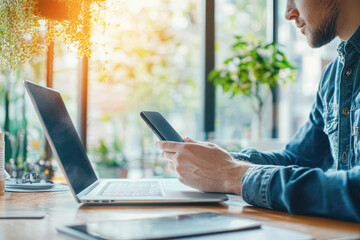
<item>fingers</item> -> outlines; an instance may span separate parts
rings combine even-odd
[[[190,142],[195,143],[198,142],[189,137],[185,137],[183,140],[186,142]]]
[[[168,161],[168,165],[169,169],[175,172],[176,170],[176,166],[174,162],[172,161]]]
[[[176,171],[177,164],[176,157],[176,153],[168,152],[162,152],[161,156],[163,156],[161,157],[168,161],[168,165],[170,170],[175,171]]]
[[[201,141],[193,140],[193,139],[189,137],[185,137],[184,140],[185,142],[190,143],[194,143],[202,145],[207,145],[210,143]]]
[[[185,142],[190,143],[195,143],[206,146],[213,148],[216,147],[216,144],[209,142],[200,141],[194,140],[193,139],[189,137],[185,137],[184,140]]]
[[[180,150],[178,149],[184,145],[184,143],[183,143],[167,141],[156,141],[155,146],[158,149],[165,151],[172,151],[174,152]],[[188,137],[183,138],[183,139],[185,143],[193,143],[197,144],[211,147],[215,147],[217,145],[210,142],[206,142],[194,140],[193,139],[189,137]]]
[[[167,152],[165,151],[161,153],[162,158],[163,158],[170,161],[175,162],[176,162],[176,153],[172,152]]]
[[[160,150],[165,151],[172,152],[176,152],[185,144],[183,143],[177,142],[165,141],[156,141],[155,143],[155,147]]]

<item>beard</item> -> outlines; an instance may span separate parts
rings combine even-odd
[[[330,42],[337,36],[337,32],[336,28],[339,11],[338,2],[333,0],[330,6],[328,6],[329,12],[326,18],[321,22],[319,26],[315,28],[311,28],[307,25],[307,40],[309,45],[314,48],[318,48]]]

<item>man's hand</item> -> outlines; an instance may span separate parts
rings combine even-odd
[[[242,162],[232,158],[232,156],[225,150],[215,144],[211,143],[195,141],[188,138],[184,138],[185,143],[161,141],[157,141],[155,145],[158,149],[162,150],[162,157],[175,166],[175,169],[179,175],[178,178],[180,182],[201,191],[208,192],[219,192],[241,194],[241,181],[243,176],[251,164],[246,162]]]

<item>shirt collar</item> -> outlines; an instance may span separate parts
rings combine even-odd
[[[349,43],[350,43],[355,47],[358,52],[360,52],[360,26],[359,26],[355,33],[352,36],[349,41]]]
[[[340,55],[345,54],[345,55],[351,52],[356,49],[359,53],[360,51],[360,25],[358,28],[349,40],[350,41],[346,42],[342,41],[338,47],[338,49],[337,49]]]

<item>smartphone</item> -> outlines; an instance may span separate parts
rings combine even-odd
[[[141,111],[140,115],[141,117],[160,140],[167,141],[180,142],[184,142],[183,139],[175,130],[169,123],[159,112],[151,111]]]

